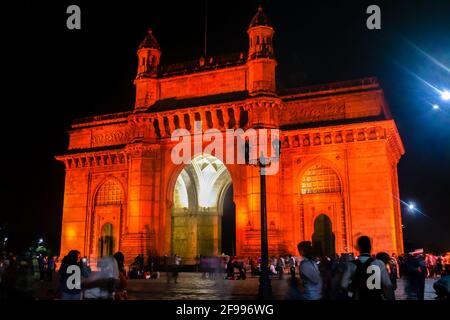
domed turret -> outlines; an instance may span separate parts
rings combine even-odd
[[[260,4],[257,12],[251,21],[249,28],[255,27],[258,26],[271,26],[270,22],[263,10],[262,6]]]
[[[136,86],[136,96],[135,109],[138,110],[147,108],[156,102],[159,98],[159,93],[157,84],[158,82],[159,69],[161,52],[159,44],[152,31],[152,29],[149,29],[146,35],[139,45],[137,53],[138,57],[138,62],[137,75],[134,82]]]
[[[158,42],[156,38],[154,37],[152,29],[149,29],[147,34],[140,44],[139,47],[139,49],[145,48],[150,49],[155,49],[160,50],[160,47]]]
[[[248,58],[252,59],[264,57],[269,58],[273,58],[273,47],[272,42],[274,31],[268,19],[261,6],[259,6],[258,10],[251,22],[247,31],[249,35],[249,54]]]
[[[138,67],[137,78],[155,77],[157,76],[161,53],[160,48],[158,42],[153,34],[152,29],[149,29],[147,34],[140,44],[137,52],[138,56]]]
[[[259,6],[258,10],[251,22],[247,31],[249,38],[249,47],[247,64],[249,69],[248,86],[249,93],[252,95],[259,94],[275,94],[276,90],[275,85],[275,72],[276,62],[274,58],[273,41],[274,30],[269,21],[261,6]]]

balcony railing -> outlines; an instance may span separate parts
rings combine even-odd
[[[170,76],[190,73],[202,71],[219,68],[227,66],[239,65],[246,62],[247,53],[241,52],[240,53],[236,53],[204,58],[194,60],[162,66],[160,74],[164,77]]]

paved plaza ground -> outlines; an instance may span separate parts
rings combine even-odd
[[[249,277],[245,280],[224,280],[220,277],[216,277],[216,280],[202,279],[202,273],[180,273],[177,283],[167,283],[166,273],[162,273],[160,279],[142,280],[129,280],[128,290],[129,298],[133,300],[186,300],[190,299],[195,300],[249,300],[256,299],[257,295],[259,278],[255,277]],[[289,298],[288,276],[283,280],[274,279],[271,281],[273,290],[274,298],[282,300]],[[436,296],[432,287],[435,280],[431,279],[426,279],[425,296],[425,300],[434,300]],[[397,300],[405,300],[406,296],[404,291],[405,283],[404,279],[399,279],[396,294]]]

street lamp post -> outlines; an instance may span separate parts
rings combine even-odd
[[[258,298],[264,300],[272,299],[272,288],[269,276],[269,265],[268,242],[267,214],[266,201],[266,168],[270,166],[272,161],[274,162],[279,161],[279,156],[281,147],[281,143],[278,138],[276,141],[272,141],[275,152],[275,157],[265,157],[262,152],[259,158],[255,159],[250,159],[250,146],[246,140],[245,145],[245,159],[246,164],[250,164],[259,167],[260,183],[260,210],[261,232],[261,269],[258,292]]]
[[[261,271],[259,283],[259,289],[258,296],[260,299],[267,300],[272,297],[272,289],[269,277],[269,271],[268,267],[269,263],[268,250],[268,234],[267,223],[266,200],[266,176],[265,172],[266,166],[270,165],[266,161],[266,160],[262,155],[258,162],[260,177],[260,203],[261,237]]]

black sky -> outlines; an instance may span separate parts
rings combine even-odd
[[[2,107],[3,125],[0,130],[2,139],[2,166],[0,225],[6,226],[11,249],[19,250],[42,236],[52,248],[58,250],[62,212],[64,181],[64,168],[53,158],[67,149],[67,129],[75,118],[98,114],[124,111],[133,109],[134,93],[133,81],[136,70],[136,48],[150,26],[162,46],[162,63],[170,63],[199,58],[203,52],[204,0],[194,1],[123,1],[115,3],[107,1],[27,1],[17,1],[2,10]],[[413,43],[450,68],[450,1],[235,1],[210,1],[208,5],[208,54],[213,55],[248,50],[246,29],[260,2],[275,27],[275,53],[279,64],[278,71],[279,85],[285,87],[340,81],[369,76],[379,77],[406,148],[406,155],[400,160],[399,171],[401,198],[406,201],[413,201],[428,217],[403,211],[405,241],[418,247],[436,244],[450,251],[450,103],[443,104],[435,92],[412,75],[416,74],[436,86],[450,88],[450,74],[414,48]],[[66,7],[71,4],[79,4],[82,12],[82,31],[71,31],[66,28]],[[382,30],[371,31],[366,28],[366,7],[377,3],[382,9]],[[433,112],[430,105],[438,101],[447,112]]]

